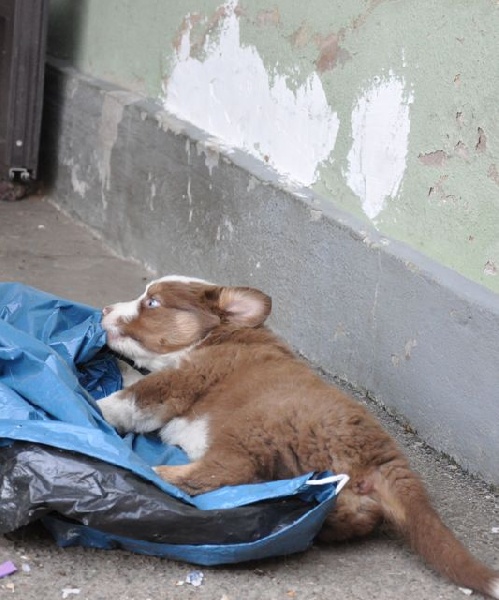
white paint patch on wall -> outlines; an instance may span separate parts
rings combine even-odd
[[[74,155],[69,157],[64,155],[60,159],[62,164],[70,168],[71,184],[74,192],[84,198],[89,187],[87,183],[82,179],[80,177],[81,170],[80,165],[75,163]]]
[[[80,166],[73,164],[71,172],[71,179],[73,190],[83,198],[85,197],[88,188],[88,184],[84,181],[79,178]]]
[[[386,78],[375,78],[372,84],[359,98],[352,112],[352,133],[353,143],[348,155],[348,171],[346,175],[347,183],[354,193],[360,197],[363,210],[370,219],[374,220],[383,209],[386,199],[397,195],[405,172],[410,128],[410,105],[413,100],[412,93],[407,94],[404,78],[396,77],[391,70]]]
[[[288,88],[286,77],[275,72],[269,75],[256,48],[252,46],[241,46],[239,20],[234,10],[238,3],[232,0],[225,5],[226,15],[220,26],[219,35],[208,36],[204,47],[205,55],[202,61],[190,56],[190,27],[183,35],[171,74],[163,88],[162,101],[165,109],[190,122],[220,139],[223,144],[243,149],[265,160],[281,174],[301,184],[310,185],[316,180],[317,166],[328,157],[334,148],[339,125],[337,114],[331,110],[318,75],[314,72],[294,91]]]
[[[106,92],[103,100],[101,120],[99,129],[98,146],[98,164],[102,185],[102,201],[104,209],[107,205],[107,201],[105,195],[105,191],[110,189],[111,165],[111,155],[118,136],[118,128],[123,116],[124,107],[141,100],[143,98],[134,92],[115,90]]]

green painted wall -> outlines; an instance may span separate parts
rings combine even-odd
[[[292,179],[301,180],[340,207],[372,223],[385,235],[402,240],[469,278],[499,293],[499,1],[490,0],[311,0],[242,1],[223,4],[215,0],[52,0],[49,33],[49,54],[70,60],[80,70],[158,99],[168,108],[196,121],[213,134],[230,138],[230,132],[218,118],[226,111],[226,120],[234,130],[247,113],[239,112],[247,97],[254,100],[254,112],[262,111],[262,128],[256,123],[228,143],[243,145]],[[310,168],[302,173],[298,159],[286,152],[293,143],[294,130],[296,148]],[[275,122],[284,121],[282,128],[265,126],[264,113],[275,109]],[[205,94],[217,102],[194,105]],[[328,136],[319,140],[322,122]],[[231,77],[239,83],[232,90],[228,84]]]

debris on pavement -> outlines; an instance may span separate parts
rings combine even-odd
[[[63,600],[67,599],[70,595],[79,595],[81,590],[77,588],[64,588],[62,591],[62,596]]]
[[[197,587],[202,585],[204,578],[204,573],[198,570],[193,570],[186,576],[185,580],[181,580],[176,583],[177,586],[181,586],[187,584]]]
[[[7,561],[1,564],[0,565],[0,578],[3,578],[12,574],[16,572],[17,568],[12,561]]]

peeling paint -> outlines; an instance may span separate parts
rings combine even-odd
[[[368,0],[367,6],[366,10],[357,16],[354,20],[352,24],[352,29],[358,29],[364,26],[374,10],[382,3],[386,0]]]
[[[158,128],[162,129],[165,133],[170,131],[177,135],[184,133],[184,126],[178,121],[173,119],[169,113],[165,111],[157,111],[154,116],[158,124]]]
[[[154,211],[155,207],[154,206],[154,199],[155,199],[157,195],[157,191],[156,184],[152,181],[150,186],[149,203],[149,207],[151,211]]]
[[[250,192],[254,190],[260,183],[260,181],[255,177],[251,175],[250,175],[248,180],[247,191]]]
[[[493,261],[489,260],[488,260],[485,265],[483,271],[486,276],[497,276],[498,272],[498,270],[497,266]]]
[[[404,351],[405,350],[404,356],[406,360],[410,360],[412,352],[412,351],[416,346],[417,348],[417,341],[414,339],[410,339],[405,345]]]
[[[401,355],[395,353],[391,355],[391,361],[393,366],[398,367],[403,360],[408,361],[411,359],[412,352],[414,348],[416,348],[418,344],[416,339],[410,339],[405,344],[403,353]]]
[[[469,160],[469,152],[467,146],[460,140],[455,146],[454,151],[456,156],[460,157],[464,160]]]
[[[210,143],[206,143],[198,142],[196,145],[198,155],[205,154],[205,165],[209,172],[210,178],[212,175],[213,168],[219,166],[220,156],[220,151],[217,147],[217,143],[215,139]]]
[[[207,35],[203,59],[193,58],[190,52],[190,27],[186,28],[169,77],[164,86],[161,100],[165,109],[193,123],[231,146],[244,149],[268,162],[277,172],[305,185],[311,185],[316,179],[317,166],[328,157],[334,148],[339,126],[337,114],[330,108],[319,77],[315,72],[311,73],[303,84],[292,90],[288,87],[287,78],[277,72],[268,73],[262,59],[254,45],[241,46],[239,20],[235,10],[236,3],[232,0],[225,5],[225,16],[220,22],[219,36]]]
[[[218,241],[225,240],[232,241],[235,229],[232,223],[228,217],[224,217],[223,222],[217,227],[216,240]]]
[[[362,207],[366,215],[373,220],[380,214],[388,197],[395,198],[399,191],[406,167],[410,125],[409,105],[413,102],[412,93],[407,93],[404,77],[397,77],[391,70],[386,78],[376,77],[357,101],[352,112],[352,133],[353,141],[348,157],[348,171],[346,175],[347,184],[362,201]]]
[[[275,8],[262,10],[258,13],[257,18],[257,22],[260,26],[265,25],[272,25],[277,26],[280,21],[280,14],[279,10],[276,6]]]
[[[440,200],[440,207],[448,204],[452,205],[456,205],[461,198],[462,197],[457,195],[448,193],[444,185],[449,180],[449,176],[446,174],[440,176],[439,180],[435,184],[435,185],[429,188],[428,195],[429,198],[436,197]]]
[[[338,63],[342,64],[351,58],[350,54],[339,45],[339,36],[335,34],[331,34],[319,41],[320,53],[315,63],[317,69],[320,73],[334,69]]]
[[[191,178],[189,175],[187,190],[187,196],[189,204],[189,223],[193,222],[192,221],[193,213],[193,200],[191,190]]]
[[[71,182],[73,190],[83,198],[85,197],[88,188],[88,184],[79,178],[80,166],[74,163],[73,159],[71,159],[64,164],[71,167]]]
[[[499,268],[499,202],[499,111],[490,49],[496,44],[499,21],[496,0],[477,0],[453,11],[453,0],[427,3],[403,3],[390,0],[354,0],[347,2],[319,0],[315,2],[196,0],[173,3],[88,0],[85,4],[86,23],[75,55],[66,34],[72,27],[68,0],[53,0],[50,11],[66,15],[50,33],[49,56],[67,60],[77,71],[167,102],[157,115],[145,116],[153,104],[139,104],[137,117],[158,124],[160,130],[188,135],[190,122],[226,143],[218,162],[220,167],[234,147],[254,156],[278,174],[266,173],[296,195],[309,186],[328,204],[363,220],[371,219],[381,234],[401,241],[477,283],[499,293],[499,277],[486,275],[494,270],[484,265],[489,260]],[[61,147],[61,160],[75,159],[65,174],[78,199],[95,177],[103,180],[103,203],[109,196],[107,189],[115,157],[110,131],[106,142],[91,145],[100,173],[86,168],[87,161],[78,147]],[[68,77],[61,91],[65,103],[71,107],[90,78]],[[219,174],[212,155],[205,166],[215,179]],[[79,120],[72,125],[88,138],[93,134]],[[404,129],[408,130],[408,148],[405,154]]]
[[[75,95],[78,90],[78,83],[77,79],[69,79],[65,84],[65,94],[69,99],[73,99]]]
[[[487,137],[484,131],[481,127],[478,127],[478,140],[476,145],[475,148],[477,152],[485,152],[487,148]]]
[[[102,185],[102,202],[104,207],[108,206],[105,196],[105,191],[110,190],[111,166],[111,155],[118,136],[118,128],[123,116],[124,107],[134,103],[142,99],[142,97],[135,93],[126,91],[117,90],[105,93],[102,107],[102,111],[98,137],[98,147],[99,159],[98,164]]]
[[[89,185],[78,176],[81,170],[80,165],[75,163],[75,160],[73,156],[68,157],[63,155],[61,158],[61,163],[65,166],[69,168],[70,172],[71,186],[74,192],[78,194],[80,197],[84,198],[89,187]]]
[[[446,163],[448,156],[443,150],[436,151],[424,154],[419,154],[418,158],[422,164],[426,166],[443,167]]]
[[[487,172],[487,176],[498,185],[499,185],[499,171],[496,164],[491,164]]]
[[[310,37],[310,30],[308,26],[302,24],[298,29],[291,34],[288,38],[293,47],[300,49],[306,46],[309,41]]]
[[[446,195],[444,188],[444,184],[448,179],[448,175],[445,174],[440,176],[438,180],[434,185],[430,187],[428,193],[428,197],[431,197],[435,195],[439,195],[443,199]]]

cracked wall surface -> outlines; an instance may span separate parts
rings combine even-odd
[[[283,180],[308,186],[335,205],[372,224],[381,234],[405,242],[444,265],[493,290],[499,292],[499,104],[497,100],[499,33],[499,4],[494,0],[417,0],[351,0],[277,1],[200,0],[153,2],[145,0],[81,0],[52,0],[48,51],[55,57],[67,59],[81,71],[157,100],[167,110],[203,129],[228,148],[241,148],[273,167]],[[74,165],[80,190],[86,189],[82,171]],[[108,159],[104,155],[102,169],[106,174]]]

